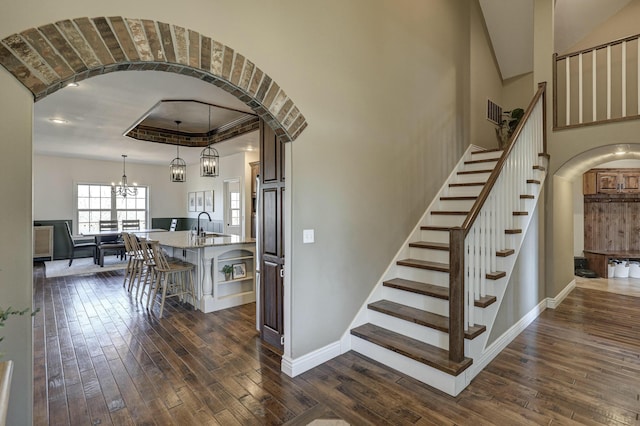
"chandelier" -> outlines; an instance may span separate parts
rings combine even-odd
[[[170,166],[170,178],[171,182],[186,182],[186,163],[179,155],[179,148],[180,144],[179,135],[179,126],[182,121],[176,120],[175,122],[177,126],[178,137],[177,152],[177,156],[171,161]]]
[[[112,194],[124,197],[137,195],[138,192],[137,183],[133,182],[133,187],[128,185],[127,178],[125,170],[125,163],[127,155],[122,155],[123,159],[123,174],[120,182],[116,186],[115,182],[112,182]]]
[[[201,153],[200,160],[200,173],[201,177],[217,177],[219,174],[219,156],[217,150],[211,147],[210,143],[207,148],[203,149]],[[207,137],[211,128],[211,107],[209,104],[209,125],[206,132]]]

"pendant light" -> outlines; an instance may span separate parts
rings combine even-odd
[[[127,155],[122,155],[123,159],[123,174],[121,180],[117,186],[114,181],[112,184],[112,194],[119,196],[125,197],[130,196],[136,196],[138,191],[137,183],[133,182],[133,187],[128,185],[126,173],[125,162]]]
[[[217,150],[211,147],[210,143],[207,148],[203,149],[201,153],[200,160],[200,173],[201,177],[217,177],[219,174],[219,156]],[[209,132],[211,129],[211,107],[209,104],[208,117],[208,125],[206,133],[207,137],[209,136]]]
[[[170,166],[170,178],[171,182],[186,182],[186,163],[179,155],[179,149],[180,143],[179,136],[179,126],[182,121],[176,120],[175,122],[177,126],[178,139],[177,150],[177,156],[171,161]]]

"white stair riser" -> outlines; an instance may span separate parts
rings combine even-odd
[[[457,174],[454,181],[459,183],[466,182],[486,182],[490,176],[490,172],[486,172],[484,173],[462,174]],[[484,170],[486,169],[481,169]]]
[[[449,306],[448,300],[423,295],[385,286],[382,294],[384,299],[415,308],[435,313],[441,315],[448,316]]]
[[[368,322],[378,326],[417,340],[447,350],[448,348],[448,334],[434,329],[411,322],[369,309],[368,316]]]
[[[450,232],[446,231],[421,230],[420,231],[420,240],[423,241],[435,242],[444,243],[449,243],[449,233]]]
[[[449,282],[449,273],[437,271],[398,265],[397,272],[398,270],[398,278],[400,278],[443,286],[448,286]]]
[[[496,161],[488,162],[484,162],[468,164],[464,164],[463,169],[465,171],[473,171],[489,169],[493,169],[496,165],[497,163],[497,159]]]
[[[460,215],[449,215],[431,214],[428,219],[429,225],[436,226],[461,226],[466,218],[466,216]]]
[[[465,374],[463,373],[455,377],[441,371],[379,346],[352,335],[352,349],[357,352],[399,371],[448,394],[454,396],[458,395],[465,388]]]
[[[409,252],[409,257],[415,259],[425,260],[444,263],[449,263],[449,251],[429,249],[418,248],[414,247],[410,247]]]
[[[476,200],[440,200],[435,207],[435,208],[439,210],[458,211],[470,211]]]
[[[489,152],[480,152],[472,153],[471,158],[471,160],[495,159],[498,160],[502,154],[502,151],[491,151]]]
[[[447,196],[478,196],[482,190],[483,186],[455,186],[453,187],[448,187],[447,192]]]

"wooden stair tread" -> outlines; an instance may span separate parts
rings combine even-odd
[[[520,194],[520,199],[535,199],[535,196],[534,195],[522,194],[521,196]]]
[[[449,352],[445,350],[405,336],[372,324],[368,323],[351,330],[351,334],[392,351],[434,368],[451,375],[457,376],[469,367],[473,363],[472,359],[465,357],[460,363],[449,360]]]
[[[449,301],[449,288],[432,284],[415,281],[399,278],[396,278],[382,282],[384,286],[414,293]],[[474,305],[478,307],[484,308],[492,304],[497,300],[495,296],[488,295],[475,301]]]
[[[450,226],[436,226],[428,225],[426,226],[421,226],[421,230],[444,231],[448,232],[453,228]]]
[[[432,211],[431,214],[434,215],[464,215],[464,216],[468,215],[469,212],[467,211],[447,211],[440,210],[436,211]]]
[[[496,272],[492,272],[486,273],[486,277],[487,279],[496,280],[506,276],[506,272],[504,271],[494,271]]]
[[[526,183],[531,184],[540,184],[541,182],[539,180],[531,179],[527,179]]]
[[[550,154],[546,153],[539,153],[538,155],[539,157],[543,157],[547,159],[550,159]]]
[[[463,171],[457,172],[458,175],[480,174],[485,173],[490,173],[494,170],[492,169],[487,169],[483,170],[479,170]]]
[[[504,250],[500,250],[496,251],[496,256],[499,257],[507,257],[514,254],[516,250],[512,249],[506,249]]]
[[[453,183],[449,184],[449,187],[460,187],[479,186],[483,186],[487,183],[485,182],[463,182],[461,183]]]
[[[518,234],[522,233],[522,229],[506,229],[505,232],[505,234],[509,234],[510,235],[514,234]]]
[[[479,197],[475,196],[444,196],[440,197],[441,202],[442,201],[470,201],[475,200]]]
[[[475,301],[474,304],[477,307],[485,308],[490,305],[496,302],[497,300],[496,296],[493,296],[487,295],[483,297],[480,297],[480,299]]]
[[[475,160],[469,160],[464,162],[465,165],[470,164],[486,163],[491,162],[496,162],[500,159],[498,157],[496,158],[485,159]]]
[[[449,318],[441,315],[415,308],[387,300],[381,300],[368,304],[369,309],[407,321],[443,332],[449,333]],[[486,326],[482,325],[474,325],[465,332],[465,339],[473,339],[481,334],[486,330]]]
[[[449,272],[449,265],[444,263],[434,262],[421,260],[417,259],[412,259],[410,258],[397,261],[397,265],[417,268],[437,271],[444,272]]]
[[[415,242],[409,243],[409,247],[412,247],[426,249],[431,249],[435,250],[448,251],[449,249],[449,244],[447,243],[442,243],[422,241],[419,241]]]
[[[395,278],[383,282],[384,286],[414,293],[432,297],[445,300],[449,300],[449,292],[448,288],[431,284],[415,281],[399,278]]]
[[[528,212],[526,211],[514,211],[513,214],[513,216],[527,216],[528,214]]]
[[[533,168],[535,170],[545,171],[546,169],[545,167],[538,165],[534,165]]]
[[[500,152],[504,151],[504,148],[494,148],[490,149],[485,149],[477,151],[472,151],[471,154],[480,154],[494,152]]]

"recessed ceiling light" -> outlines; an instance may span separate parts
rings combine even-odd
[[[253,148],[250,146],[246,148],[246,151],[253,151]]]
[[[618,151],[614,153],[616,154],[614,155],[623,155],[627,153],[624,151]]]
[[[72,83],[68,83],[67,86],[68,87],[78,87],[79,85],[79,84],[75,82],[70,82]]]
[[[58,118],[52,118],[48,120],[50,121],[57,124],[64,124],[68,123],[68,121],[64,119]]]

